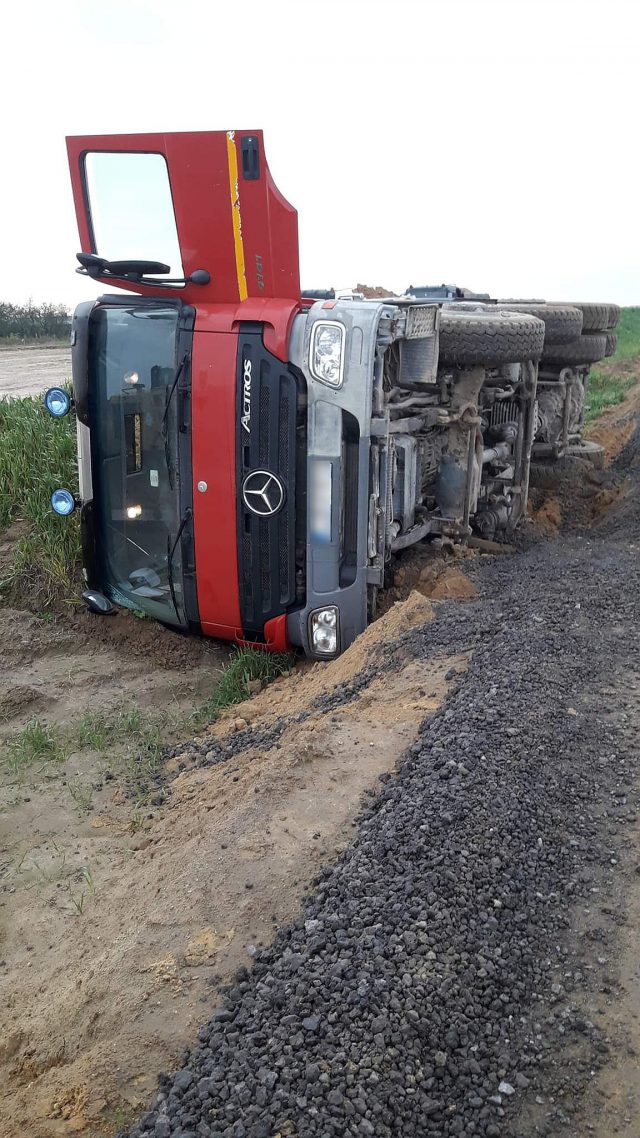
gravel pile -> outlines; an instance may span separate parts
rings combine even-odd
[[[518,1108],[539,1090],[572,1023],[553,1010],[571,988],[570,902],[587,894],[611,866],[607,814],[596,808],[610,781],[628,773],[616,728],[601,713],[599,690],[638,668],[634,654],[640,614],[640,569],[627,532],[608,524],[608,543],[594,535],[534,547],[515,559],[498,558],[475,569],[483,596],[471,605],[444,604],[439,619],[403,637],[402,651],[422,657],[474,648],[471,665],[442,709],[427,722],[396,777],[384,776],[381,794],[361,819],[357,839],[337,864],[322,874],[300,920],[257,955],[250,973],[241,968],[215,1015],[175,1076],[161,1076],[159,1098],[129,1132],[130,1138],[250,1138],[338,1136],[495,1138],[534,1132],[518,1125]],[[585,1072],[606,1052],[595,1027],[574,1021],[586,1047]]]

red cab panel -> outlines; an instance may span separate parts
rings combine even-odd
[[[202,630],[209,635],[235,640],[242,638],[238,577],[236,497],[236,434],[235,377],[238,337],[230,332],[200,332],[196,320],[192,364],[192,452],[194,525],[198,607]]]
[[[162,261],[162,242],[170,225],[182,265],[171,265],[171,277],[188,277],[199,269],[210,274],[210,283],[163,287],[161,275],[156,282],[124,281],[102,274],[96,279],[142,294],[176,296],[193,305],[275,298],[296,300],[300,297],[297,212],[280,194],[268,170],[261,131],[218,131],[160,134],[86,136],[68,137],[67,146],[81,249],[115,261],[135,258]],[[124,162],[126,156],[160,156],[166,165],[159,172],[157,162]],[[137,230],[144,231],[146,242],[143,254],[140,250]],[[173,216],[159,217],[162,209]]]

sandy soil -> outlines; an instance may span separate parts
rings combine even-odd
[[[0,349],[0,398],[8,396],[17,397],[40,394],[48,388],[71,380],[71,354],[69,346],[65,345],[60,347]]]
[[[640,413],[640,381],[631,388],[623,402],[605,410],[595,423],[588,425],[585,436],[604,447],[607,465],[611,463],[628,443],[636,427]],[[606,365],[609,369],[640,380],[640,362],[633,360],[614,365]]]
[[[46,1040],[35,1031],[33,1012],[39,1006],[46,1017],[68,984],[74,989],[86,972],[77,971],[79,958],[88,962],[92,945],[100,942],[102,882],[131,859],[136,837],[154,814],[150,803],[133,797],[129,787],[137,783],[136,759],[124,754],[66,750],[56,762],[39,761],[23,770],[12,768],[7,746],[33,718],[68,734],[86,710],[140,709],[143,718],[162,708],[166,719],[179,722],[211,692],[229,652],[214,643],[184,640],[155,625],[121,614],[105,621],[84,611],[68,617],[41,617],[0,606],[0,952],[0,1069],[15,1079],[14,1090],[22,1087],[29,1105],[19,1126],[6,1111],[11,1099],[0,1100],[0,1135],[35,1135],[40,1132],[31,1112],[40,1071],[64,1063],[79,1046],[74,1033],[82,1024],[50,1024]],[[44,1133],[72,1132],[55,1128]]]
[[[217,765],[189,769],[179,753],[168,765],[164,805],[141,805],[127,797],[114,763],[87,752],[68,756],[61,767],[50,764],[17,778],[2,777],[3,856],[0,899],[0,1039],[0,1066],[6,1091],[0,1102],[0,1134],[46,1138],[73,1133],[108,1134],[148,1098],[158,1069],[173,1065],[215,999],[215,985],[297,912],[301,898],[320,866],[348,844],[364,792],[374,791],[379,775],[392,769],[417,732],[419,723],[441,703],[454,671],[465,668],[464,657],[432,659],[426,667],[400,654],[392,683],[377,678],[376,664],[404,630],[431,618],[431,605],[420,593],[395,606],[333,665],[305,667],[229,712],[197,741],[202,751],[223,742],[242,725],[286,725],[273,747],[247,745],[241,754]],[[5,736],[35,711],[64,723],[87,697],[106,703],[127,694],[143,702],[182,701],[185,686],[210,682],[211,665],[161,667],[72,630],[5,610],[0,615],[0,636],[9,664],[1,689]],[[318,709],[318,697],[344,687],[365,671],[369,682],[336,711]],[[91,789],[90,808],[73,795],[74,788]]]
[[[385,613],[341,658],[329,666],[306,665],[227,714],[194,741],[196,754],[217,756],[241,729],[244,749],[221,763],[198,765],[188,745],[167,764],[159,784],[161,793],[139,801],[131,797],[119,756],[85,751],[17,773],[0,763],[0,1138],[57,1138],[71,1134],[110,1135],[149,1100],[158,1069],[172,1068],[215,1004],[221,983],[296,912],[320,866],[333,858],[349,843],[361,803],[416,737],[419,724],[441,704],[454,673],[467,666],[463,656],[414,661],[401,649],[402,632],[433,617],[432,600],[471,600],[475,589],[464,573],[464,557],[425,549],[399,562]],[[175,637],[154,625],[123,616],[104,621],[83,613],[51,623],[7,608],[0,609],[0,747],[33,717],[68,728],[85,708],[137,704],[146,709],[174,706],[178,719],[208,693],[227,654],[221,648]],[[636,1138],[640,1127],[634,1072],[640,1046],[637,989],[637,922],[633,916],[625,927],[620,972],[624,997],[605,1008],[617,1060],[600,1073],[593,1089],[605,1108],[597,1138],[616,1132]],[[607,415],[612,453],[640,407],[637,391]],[[565,519],[565,501],[549,495],[537,505],[538,521],[554,536]],[[588,492],[605,512],[619,490],[594,483]],[[640,875],[626,884],[633,913],[640,915]],[[395,651],[396,668],[382,680],[376,668],[389,651]],[[333,709],[324,698],[347,688],[353,697]]]

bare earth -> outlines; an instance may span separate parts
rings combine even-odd
[[[21,611],[0,609],[0,1138],[58,1138],[111,1135],[149,1101],[159,1069],[172,1070],[215,1004],[220,984],[296,913],[318,870],[349,844],[363,797],[375,790],[380,775],[393,769],[425,720],[444,700],[453,675],[467,667],[465,656],[416,660],[399,652],[395,671],[380,678],[376,665],[407,629],[432,619],[431,599],[472,599],[474,591],[459,562],[446,564],[428,552],[423,559],[407,559],[398,570],[392,596],[402,598],[334,664],[305,666],[233,709],[198,738],[210,741],[212,757],[241,731],[248,743],[226,762],[193,768],[187,746],[168,763],[161,780],[165,800],[135,799],[114,756],[85,750],[14,773],[3,761],[3,746],[34,717],[66,727],[88,708],[110,708],[126,701],[147,709],[172,707],[182,716],[211,690],[228,653],[216,645],[178,638],[150,623],[124,616],[103,620],[81,613],[52,623]],[[589,1106],[596,1108],[578,1137],[640,1136],[638,939],[640,873],[631,868],[604,912],[585,912],[579,935],[590,936],[592,921],[619,940],[617,967],[622,996],[594,997],[591,1015],[610,1037],[611,1061],[592,1078]],[[637,390],[605,417],[607,451],[613,456],[638,414]],[[552,535],[563,517],[560,500],[548,497],[533,518]],[[365,675],[354,699],[334,709],[319,701]],[[640,723],[640,703],[635,689],[629,691],[627,715]],[[0,536],[0,560],[10,552],[11,535]],[[637,846],[637,827],[629,828],[628,844]]]
[[[275,746],[251,745],[231,761],[190,771],[177,755],[166,771],[168,799],[161,807],[139,806],[127,794],[106,757],[84,752],[1,781],[0,804],[5,854],[0,865],[0,1062],[5,1090],[0,1102],[0,1135],[45,1138],[73,1133],[108,1134],[147,1099],[159,1068],[170,1068],[196,1032],[214,995],[210,985],[251,958],[252,945],[269,942],[276,927],[292,918],[319,867],[349,843],[363,793],[375,787],[379,774],[392,769],[417,733],[420,722],[441,703],[449,685],[444,674],[465,669],[464,657],[401,662],[391,684],[372,676],[357,698],[335,712],[316,708],[317,697],[349,682],[406,628],[432,618],[430,602],[416,592],[390,611],[333,665],[304,667],[223,716],[210,733],[212,747],[233,736],[241,719],[262,729],[285,724]],[[123,660],[113,648],[16,612],[1,610],[0,635],[8,664],[0,688],[0,742],[35,713],[63,721],[90,700],[113,701],[126,693],[143,703],[184,702],[189,685],[203,687],[212,674],[212,667],[158,667],[146,652]],[[91,788],[90,808],[73,790]]]
[[[71,381],[71,352],[67,344],[60,347],[0,349],[0,397],[21,397],[43,393],[47,388]]]

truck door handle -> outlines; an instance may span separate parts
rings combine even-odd
[[[256,136],[251,135],[241,136],[242,171],[244,180],[259,180],[260,176],[260,166],[258,140]]]

